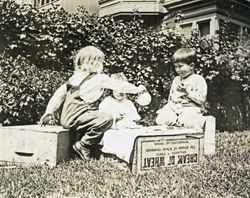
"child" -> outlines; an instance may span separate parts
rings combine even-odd
[[[136,125],[135,121],[140,119],[140,116],[137,111],[134,105],[127,97],[125,93],[121,93],[119,92],[113,91],[113,95],[107,97],[100,103],[99,107],[99,111],[111,114],[113,118],[113,128],[127,127],[131,127]],[[127,81],[127,79],[123,73],[116,73],[118,74],[113,74],[112,73],[111,78],[120,80]]]
[[[165,124],[169,126],[183,126],[189,128],[198,127],[202,127],[204,122],[202,114],[202,108],[206,100],[207,92],[207,85],[205,80],[201,75],[194,74],[194,70],[196,59],[196,53],[192,49],[186,48],[181,48],[175,52],[173,56],[173,60],[175,67],[178,76],[174,78],[170,91],[168,102],[163,108],[157,111],[156,123],[161,125]]]
[[[45,125],[49,123],[54,114],[63,102],[63,106],[60,121],[63,127],[72,130],[78,130],[81,134],[81,139],[74,144],[73,147],[74,151],[84,160],[88,160],[90,157],[90,151],[96,148],[98,144],[101,140],[105,131],[111,127],[113,123],[113,119],[111,115],[99,111],[96,107],[96,103],[103,93],[105,88],[125,93],[138,94],[145,91],[145,87],[141,85],[142,86],[137,87],[127,82],[113,79],[102,73],[103,67],[104,55],[102,51],[93,46],[88,46],[81,49],[76,55],[74,64],[75,66],[75,72],[66,83],[59,87],[50,100],[47,106],[46,111],[40,120],[40,125]]]

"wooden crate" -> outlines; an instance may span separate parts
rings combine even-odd
[[[204,154],[207,155],[214,155],[215,153],[215,147],[216,149],[215,140],[216,122],[216,121],[215,117],[211,116],[205,116],[205,120],[204,133]]]
[[[149,170],[155,169],[172,167],[176,166],[193,165],[198,165],[202,161],[203,155],[203,147],[204,133],[194,134],[189,134],[167,135],[145,136],[140,136],[136,138],[134,147],[134,151],[132,159],[132,173],[136,174],[139,173],[143,173]]]
[[[46,164],[52,167],[57,165],[60,162],[68,159],[70,155],[71,147],[70,138],[70,134],[68,130],[66,130],[59,126],[49,126],[43,127],[36,125],[23,125],[25,126],[20,126],[0,127],[0,143],[1,141],[0,150],[0,161],[5,161],[20,162],[38,164]]]
[[[162,131],[162,134],[155,135],[151,134],[138,136],[135,140],[134,145],[133,152],[131,156],[131,169],[134,174],[140,173],[144,173],[149,170],[157,169],[162,168],[168,168],[176,166],[194,165],[198,165],[202,160],[204,155],[211,155],[215,154],[215,128],[216,124],[214,116],[205,116],[205,123],[203,131],[197,132],[192,129],[169,129],[165,131]]]

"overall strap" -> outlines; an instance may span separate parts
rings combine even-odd
[[[89,73],[81,82],[78,86],[72,86],[69,82],[69,81],[66,82],[67,92],[72,88],[73,89],[77,89],[78,88],[84,83],[88,80],[95,74],[97,73]]]
[[[93,73],[89,73],[89,75],[85,77],[79,85],[79,87],[93,76],[97,73],[91,72]]]

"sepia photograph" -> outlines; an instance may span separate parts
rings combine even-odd
[[[46,0],[0,0],[0,198],[250,198],[250,0]]]

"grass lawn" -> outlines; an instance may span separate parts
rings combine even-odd
[[[132,175],[127,167],[123,164],[113,159],[102,159],[98,161],[94,160],[84,163],[80,159],[75,159],[68,162],[59,164],[56,168],[51,169],[46,166],[24,166],[18,165],[6,168],[0,165],[0,198],[22,198],[29,197],[33,198],[37,197],[60,198],[66,197],[77,198],[86,197],[90,198],[99,197],[112,197],[116,198],[125,197],[140,197],[144,198],[175,197],[213,197],[231,198],[238,197],[250,197],[250,131],[246,132],[239,132],[229,133],[225,132],[216,134],[216,156],[205,157],[204,162],[199,166],[164,169],[158,170],[142,175]]]

